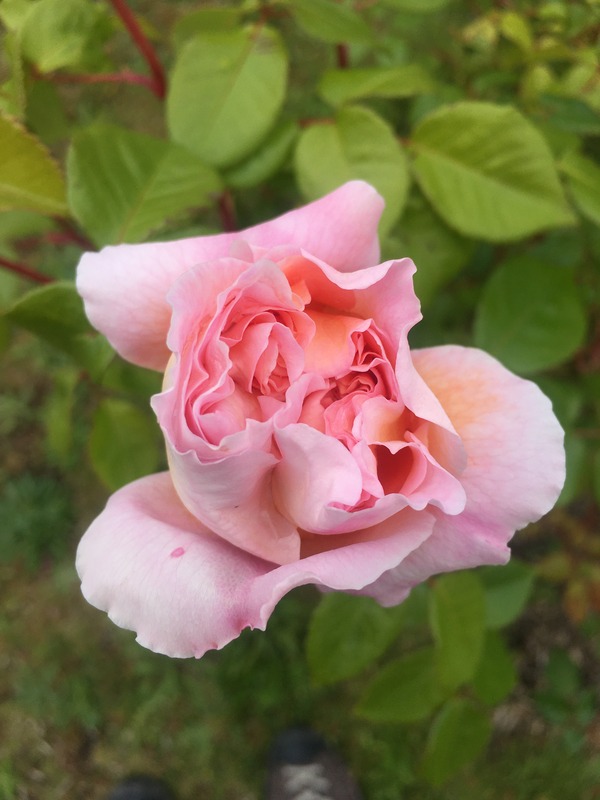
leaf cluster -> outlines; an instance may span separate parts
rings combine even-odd
[[[450,574],[436,579],[430,587],[419,587],[400,607],[385,609],[369,598],[332,594],[323,599],[312,618],[307,639],[307,657],[313,680],[319,685],[328,685],[357,676],[367,670],[368,680],[357,685],[356,716],[373,722],[403,724],[430,721],[429,736],[409,758],[418,774],[434,787],[443,784],[484,750],[491,734],[490,710],[510,693],[518,680],[514,659],[499,631],[518,617],[528,601],[533,582],[533,572],[521,562],[514,561],[506,567]]]

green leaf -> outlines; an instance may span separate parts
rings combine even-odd
[[[0,253],[8,258],[18,259],[18,249],[14,246],[19,239],[35,236],[40,237],[54,229],[54,221],[43,215],[35,212],[23,210],[13,210],[0,213]],[[2,290],[0,287],[0,307],[3,303],[4,299]],[[4,272],[5,276],[10,274]]]
[[[485,285],[475,322],[475,342],[477,346],[487,350],[514,371],[524,373],[534,372],[561,364],[573,355],[583,343],[586,329],[586,314],[570,270],[540,261],[524,254],[508,260],[494,273]]]
[[[453,2],[453,0],[382,0],[383,4],[402,10],[417,13],[428,13],[439,10]]]
[[[513,558],[509,563],[503,566],[492,566],[479,568],[478,573],[484,586],[485,600],[485,624],[488,629],[499,629],[509,624],[518,618],[524,609],[532,591],[534,574],[530,567]]]
[[[591,221],[600,226],[600,166],[590,159],[575,152],[571,152],[564,156],[559,165],[560,170],[567,176],[568,185],[574,201],[581,212]]]
[[[244,9],[229,7],[210,6],[204,8],[200,8],[192,12],[179,17],[175,23],[172,33],[173,41],[176,49],[180,50],[185,43],[199,33],[229,30],[235,29],[239,22]]]
[[[25,74],[19,38],[19,33],[8,31],[0,40],[0,45],[3,50],[3,58],[8,68],[10,77],[0,85],[0,114],[20,121],[24,118],[26,104],[28,100],[25,84]]]
[[[35,288],[19,299],[4,315],[9,321],[24,328],[69,355],[79,363],[94,374],[103,371],[113,352],[104,339],[96,335],[84,314],[82,301],[77,292],[73,283],[65,282],[56,282],[46,286]]]
[[[0,151],[3,155],[0,159],[0,210],[21,209],[35,211],[50,215],[61,215],[67,212],[64,184],[59,168],[43,145],[33,136],[16,123],[0,116]]]
[[[517,682],[517,673],[513,656],[507,648],[502,637],[494,631],[489,631],[486,636],[481,660],[473,679],[473,688],[479,698],[488,705],[493,706],[502,701],[513,689]]]
[[[59,95],[56,86],[49,82],[37,81],[30,88],[27,95],[27,102],[26,117],[28,127],[48,144],[53,144],[60,140],[68,137],[70,133],[68,120]]]
[[[121,400],[105,399],[98,406],[94,414],[89,446],[89,454],[93,468],[109,489],[114,491],[123,485],[147,474],[154,472],[159,466],[161,455],[159,427],[149,414],[142,411],[134,405]]]
[[[584,240],[581,229],[563,229],[550,232],[541,237],[537,237],[527,250],[527,254],[537,259],[556,266],[568,269],[577,269],[584,262],[585,254]]]
[[[564,429],[574,425],[577,421],[584,403],[584,396],[582,386],[571,378],[563,380],[545,377],[538,377],[535,381],[552,402],[553,410]]]
[[[367,686],[355,710],[356,715],[375,722],[414,722],[427,718],[440,701],[439,689],[436,680],[434,649],[427,647],[413,652],[389,663],[377,673]]]
[[[386,205],[381,224],[382,233],[387,231],[398,218],[405,204],[409,183],[409,177],[405,155],[392,130],[384,120],[372,111],[359,107],[348,107],[339,111],[333,123],[315,124],[304,130],[299,139],[295,155],[295,164],[297,179],[303,193],[308,200],[314,200],[349,180],[359,178],[371,183],[384,197]]]
[[[83,60],[93,38],[93,32],[102,14],[101,6],[84,0],[36,0],[25,19],[21,31],[21,42],[24,55],[35,64],[41,72],[49,72],[60,68],[77,65]]]
[[[220,181],[216,173],[183,148],[175,144],[115,127],[99,124],[75,134],[68,154],[67,171],[69,203],[74,215],[97,244],[141,241],[151,230],[165,225],[168,220],[191,208],[209,204],[220,188]]]
[[[72,367],[53,372],[53,387],[45,403],[43,416],[46,436],[46,444],[51,457],[63,468],[68,467],[72,448],[73,431],[72,418],[75,399],[75,392],[80,380],[78,371]]]
[[[140,398],[145,401],[152,395],[161,392],[162,375],[156,371],[136,366],[125,361],[116,355],[111,361],[102,375],[101,387],[114,392]]]
[[[436,580],[431,596],[430,611],[430,623],[436,646],[438,674],[443,686],[453,689],[463,684],[472,678],[479,663],[484,638],[485,600],[481,583],[474,573],[461,572],[444,575]]]
[[[430,731],[421,767],[422,774],[431,785],[439,787],[460,770],[475,759],[486,747],[491,734],[491,726],[489,715],[473,706],[469,701],[461,699],[451,699],[441,710]]]
[[[550,652],[544,673],[544,677],[550,686],[553,695],[566,701],[571,705],[578,692],[581,688],[582,679],[580,668],[574,662],[569,654],[561,649],[554,649]]]
[[[231,31],[198,34],[182,48],[171,76],[167,105],[167,120],[173,139],[185,146],[207,163],[219,167],[228,166],[250,154],[264,138],[275,121],[285,96],[287,73],[287,56],[277,32],[263,26]]]
[[[0,0],[0,19],[8,30],[13,31],[20,31],[24,23],[26,18],[35,4],[30,0]]]
[[[593,483],[592,481],[594,496],[597,504],[600,506],[600,449],[595,452],[593,459]]]
[[[69,339],[79,334],[93,332],[84,312],[82,301],[72,282],[55,282],[45,286],[33,289],[23,296],[6,312],[6,316],[13,322],[59,346],[68,346]]]
[[[325,596],[312,616],[307,639],[307,658],[312,677],[315,683],[323,685],[337,682],[358,674],[378,658],[389,646],[402,626],[404,615],[402,606],[386,610],[370,598],[352,596],[340,593],[333,593]]]
[[[586,441],[567,429],[565,437],[566,469],[566,479],[560,495],[557,501],[557,506],[563,507],[575,499],[587,488],[589,475],[588,448]]]
[[[463,102],[450,106],[442,107],[422,120],[414,132],[412,143],[415,172],[421,187],[435,208],[447,223],[465,235],[492,241],[512,241],[548,228],[573,224],[574,219],[565,201],[550,150],[540,133],[514,108],[479,102]]]
[[[533,47],[533,39],[530,25],[526,17],[514,11],[507,11],[502,14],[500,25],[500,30],[503,35],[525,53],[529,53]]]
[[[0,355],[4,354],[9,347],[10,343],[11,333],[10,326],[4,318],[0,317]]]
[[[389,259],[407,255],[415,262],[417,269],[414,279],[415,292],[424,306],[434,298],[439,289],[459,273],[467,264],[474,250],[473,242],[464,238],[446,226],[420,193],[414,193],[410,197],[405,211],[397,228],[401,233],[396,239],[394,252],[389,248]]]
[[[341,5],[331,0],[290,0],[289,9],[295,22],[307,33],[313,37],[332,44],[341,43],[355,43],[370,44],[373,39],[373,33],[359,13],[346,6]]]
[[[563,131],[581,135],[600,135],[600,114],[582,100],[575,97],[567,97],[558,95],[544,94],[537,99],[537,109],[535,113],[535,117]]]
[[[370,97],[397,98],[409,97],[430,92],[434,89],[436,84],[424,68],[417,64],[410,64],[394,67],[382,67],[327,70],[319,83],[318,92],[325,101],[336,107],[346,103]]]
[[[6,318],[1,312],[7,307],[13,304],[19,293],[21,281],[17,275],[7,270],[0,270],[0,354],[4,353],[10,345],[12,326]],[[0,246],[0,255],[3,248]]]
[[[258,149],[242,162],[231,167],[224,172],[223,178],[227,185],[236,188],[250,188],[264,182],[274,174],[285,162],[290,153],[298,135],[298,127],[296,123],[291,121],[286,121],[276,125]]]

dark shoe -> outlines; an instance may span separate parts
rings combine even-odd
[[[341,758],[331,749],[319,735],[309,729],[298,728],[289,730],[279,735],[272,746],[266,790],[266,800],[362,800],[362,794]]]
[[[140,775],[127,778],[111,791],[106,800],[176,800],[175,795],[167,784],[160,780],[147,776]]]

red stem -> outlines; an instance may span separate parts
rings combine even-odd
[[[336,47],[337,61],[339,69],[347,69],[349,66],[349,49],[347,44],[337,44]]]
[[[224,232],[233,232],[237,230],[235,209],[231,193],[227,189],[219,196],[218,205],[221,222]]]
[[[45,78],[55,83],[85,83],[89,84],[104,83],[124,83],[140,85],[144,86],[157,95],[157,89],[154,80],[147,76],[138,74],[126,69],[120,72],[116,73],[78,74],[71,74],[65,73],[46,75],[40,73],[36,73],[36,77],[44,79]]]
[[[79,246],[84,250],[93,251],[97,249],[95,244],[86,236],[77,230],[77,229],[70,220],[62,217],[54,217],[54,220],[58,226],[62,229],[64,235],[67,240]]]
[[[315,125],[321,124],[326,125],[333,124],[334,122],[333,118],[321,117],[311,117],[307,118],[302,118],[297,121],[301,128],[306,128]]]
[[[152,89],[159,99],[164,99],[166,92],[166,80],[164,71],[161,63],[152,45],[143,32],[134,15],[124,0],[110,0],[115,11],[121,19],[135,44],[146,61],[151,71],[153,77],[152,84]]]
[[[47,284],[53,282],[54,279],[24,264],[12,261],[1,256],[0,257],[0,266],[12,272],[35,282],[42,284]]]

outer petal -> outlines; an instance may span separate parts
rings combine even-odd
[[[384,575],[365,592],[387,605],[393,605],[405,596],[407,590],[434,574],[487,564],[505,564],[510,554],[507,544],[515,531],[536,520],[551,509],[559,494],[565,480],[565,459],[562,430],[552,411],[551,404],[536,385],[512,374],[493,358],[480,350],[451,346],[444,346],[413,352],[414,363],[424,380],[437,396],[462,440],[467,453],[467,467],[460,477],[467,494],[466,510],[456,516],[447,516],[435,509],[437,520],[433,535],[397,568]]]
[[[77,287],[84,300],[86,312],[93,325],[108,338],[113,347],[125,358],[142,366],[163,370],[170,356],[165,344],[172,310],[164,299],[170,287],[181,274],[197,264],[227,256],[236,241],[242,239],[255,246],[270,247],[287,244],[302,247],[340,270],[349,271],[376,264],[379,259],[377,227],[383,208],[383,200],[371,186],[361,181],[352,181],[323,198],[270,221],[238,233],[192,238],[170,242],[106,247],[98,253],[84,254],[78,267]]]
[[[398,516],[393,523],[370,532],[370,540],[344,546],[279,567],[243,552],[213,534],[182,507],[167,473],[147,477],[126,486],[110,498],[106,508],[90,527],[80,543],[77,564],[85,597],[94,605],[106,611],[116,624],[136,631],[138,641],[146,647],[175,657],[202,656],[208,649],[221,648],[247,627],[264,629],[271,613],[278,600],[294,587],[309,583],[340,590],[359,590],[404,558],[431,534],[433,519],[429,514],[410,512]]]

